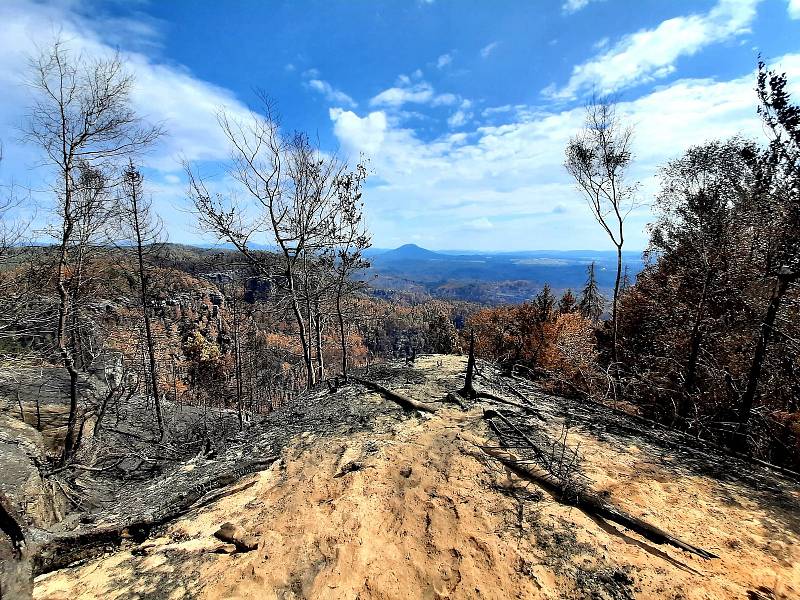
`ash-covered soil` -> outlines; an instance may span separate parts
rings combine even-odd
[[[655,545],[636,534],[570,506],[510,472],[478,446],[498,444],[484,417],[485,403],[466,403],[461,407],[445,401],[446,395],[463,385],[464,357],[424,356],[411,367],[398,363],[375,369],[368,376],[388,388],[437,407],[435,415],[410,412],[359,385],[349,385],[332,394],[322,390],[269,415],[214,458],[195,458],[152,480],[132,483],[120,491],[118,503],[63,523],[64,530],[134,518],[213,477],[259,458],[278,457],[267,469],[244,475],[222,490],[212,491],[189,512],[151,532],[147,539],[131,537],[105,554],[39,577],[33,594],[38,599],[130,598],[800,598],[800,485],[763,468],[730,457],[714,458],[706,448],[688,448],[674,434],[625,417],[603,407],[549,396],[520,381],[512,384],[530,400],[542,418],[519,419],[537,439],[566,440],[569,447],[579,449],[581,474],[592,490],[634,516],[640,517],[693,544],[720,556],[709,561],[668,546]],[[223,523],[231,523],[257,547],[248,552],[214,536]],[[515,401],[506,381],[485,365],[478,386]],[[515,419],[514,407],[504,406],[505,415]]]

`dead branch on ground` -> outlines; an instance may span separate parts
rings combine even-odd
[[[490,423],[500,439],[501,443],[506,442],[504,432],[491,421],[497,417],[511,432],[517,447],[529,450],[534,454],[535,460],[527,461],[502,448],[498,448],[476,443],[484,452],[496,459],[520,477],[533,481],[548,490],[564,503],[577,507],[592,515],[612,521],[636,532],[650,541],[659,544],[669,544],[707,559],[719,557],[708,551],[692,545],[647,522],[635,517],[608,503],[589,490],[586,485],[578,481],[579,472],[577,449],[573,450],[566,446],[566,434],[563,439],[562,460],[557,465],[554,463],[555,447],[550,454],[506,417],[496,411],[486,410],[483,417]],[[568,465],[564,466],[563,460],[564,455],[569,455]]]
[[[436,412],[436,409],[427,404],[414,400],[400,393],[392,391],[375,382],[352,375],[348,375],[348,379],[352,380],[370,389],[379,393],[389,399],[399,404],[405,408],[411,410],[417,410],[432,414]]]
[[[153,528],[176,519],[199,505],[203,505],[205,497],[216,490],[229,485],[246,475],[265,469],[278,459],[278,455],[251,461],[228,472],[211,478],[194,486],[187,491],[177,493],[158,508],[145,516],[109,525],[54,534],[50,535],[34,547],[32,554],[32,567],[34,576],[60,569],[74,562],[93,556],[109,547],[118,547],[126,537],[145,538]]]

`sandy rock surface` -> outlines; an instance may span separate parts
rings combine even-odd
[[[392,411],[377,419],[372,429],[343,434],[300,433],[269,469],[243,478],[228,494],[172,523],[142,544],[131,543],[116,552],[37,578],[34,594],[37,599],[124,598],[374,598],[774,598],[800,598],[800,486],[781,479],[768,485],[725,473],[644,436],[578,423],[568,431],[571,442],[580,443],[585,474],[593,481],[593,489],[622,508],[721,556],[709,561],[670,547],[658,546],[629,531],[568,506],[508,472],[473,443],[477,438],[492,443],[479,406],[466,411],[441,403],[435,416]],[[422,402],[439,402],[456,384],[465,364],[459,357],[422,357],[405,379],[395,379],[392,387]],[[214,535],[227,523],[257,547],[250,552],[234,551]],[[557,432],[565,405],[537,397],[549,426]],[[363,392],[360,402],[377,404],[388,402],[378,394]]]

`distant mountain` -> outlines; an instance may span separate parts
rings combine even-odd
[[[410,261],[438,259],[446,259],[446,256],[433,251],[428,250],[414,244],[406,244],[393,250],[376,255],[373,259],[382,262]]]
[[[576,292],[582,288],[586,280],[586,271],[589,264],[595,263],[597,280],[607,297],[613,287],[616,265],[616,253],[612,251],[577,250],[571,251],[528,251],[493,253],[466,252],[462,253],[429,251],[414,244],[407,244],[395,249],[370,256],[372,279],[371,284],[375,289],[426,292],[434,296],[475,301],[493,304],[521,302],[532,298],[547,282],[557,294],[570,287]],[[625,252],[622,257],[630,279],[634,280],[643,267],[641,252]]]

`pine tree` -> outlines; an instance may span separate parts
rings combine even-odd
[[[589,318],[593,321],[598,321],[604,310],[605,299],[600,292],[595,275],[595,264],[593,261],[587,269],[587,274],[588,278],[585,286],[582,292],[578,306],[583,317]]]
[[[629,271],[628,264],[624,266],[623,274],[620,286],[620,292],[624,292],[631,287],[631,281],[629,275]]]
[[[558,303],[558,312],[562,314],[570,313],[575,311],[577,307],[577,299],[571,289],[567,289],[562,295]]]
[[[545,283],[541,291],[535,296],[534,301],[538,315],[537,315],[540,322],[544,322],[550,319],[551,316],[556,303],[555,297],[553,295],[549,284]]]

